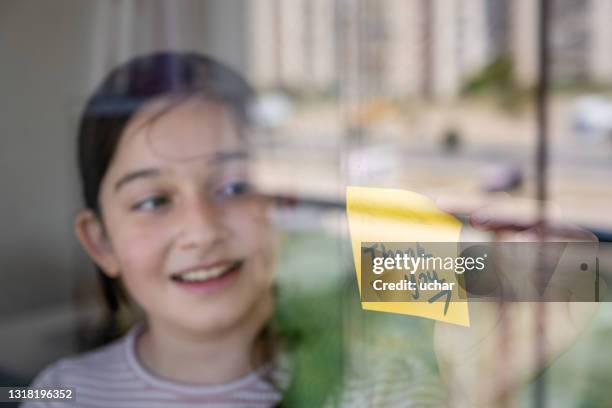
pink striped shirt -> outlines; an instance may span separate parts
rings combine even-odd
[[[143,326],[136,326],[128,334],[112,343],[97,350],[74,357],[65,358],[44,369],[32,383],[32,387],[75,387],[75,400],[71,402],[26,402],[21,405],[26,408],[44,407],[123,408],[149,408],[162,407],[166,408],[209,407],[219,408],[256,407],[272,407],[281,400],[281,392],[270,383],[270,376],[277,382],[286,381],[287,372],[270,363],[242,378],[220,385],[190,385],[175,383],[158,377],[149,372],[139,361],[135,352],[135,341]]]
[[[181,407],[244,408],[273,407],[282,397],[281,392],[270,383],[270,379],[282,388],[287,386],[290,378],[289,357],[285,352],[271,363],[244,377],[228,383],[213,386],[180,384],[159,378],[147,371],[136,358],[135,341],[142,327],[137,325],[124,337],[100,349],[74,357],[65,358],[43,370],[33,382],[32,387],[75,387],[75,398],[74,402],[26,402],[21,407],[28,408],[44,407],[123,408],[174,408]],[[346,362],[342,389],[338,398],[328,400],[324,407],[370,408],[375,407],[400,407],[439,408],[447,406],[446,392],[438,377],[413,354],[374,345],[353,339],[351,358]]]

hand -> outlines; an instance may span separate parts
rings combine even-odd
[[[571,275],[563,272],[572,268],[577,259],[570,243],[564,252],[557,254],[558,258],[554,272],[547,282],[542,298],[562,301],[548,302],[504,302],[497,299],[469,303],[471,325],[469,328],[436,322],[434,344],[441,373],[449,388],[451,406],[490,407],[504,404],[511,393],[535,375],[573,345],[580,334],[587,329],[599,304],[592,302],[576,302],[577,298],[584,300],[583,287],[574,279],[566,279]],[[496,271],[501,275],[512,277],[506,283],[514,286],[525,282],[531,275],[526,272],[536,270],[533,264],[542,254],[538,252],[537,240],[544,235],[537,225],[496,220],[491,217],[483,216],[483,212],[492,214],[491,207],[472,214],[470,221],[473,226],[480,231],[491,232],[501,241],[535,242],[522,248],[530,248],[534,253],[517,256],[501,256],[503,260]],[[545,232],[546,241],[557,242],[580,242],[580,257],[595,258],[597,251],[597,238],[588,232],[568,225],[558,226]]]

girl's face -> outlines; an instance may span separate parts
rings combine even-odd
[[[228,330],[234,325],[267,320],[272,309],[273,232],[267,217],[268,203],[263,197],[254,193],[248,177],[248,160],[245,142],[241,139],[230,111],[216,103],[193,98],[171,108],[151,121],[159,109],[146,109],[132,119],[122,136],[110,166],[102,182],[100,196],[103,224],[98,226],[90,214],[82,213],[77,220],[77,233],[94,259],[108,275],[121,278],[128,291],[147,313],[148,318],[193,331],[210,333]]]

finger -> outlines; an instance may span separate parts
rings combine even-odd
[[[540,203],[534,200],[506,198],[481,207],[474,211],[470,215],[470,223],[475,229],[487,231],[522,231],[531,229],[543,224],[540,210],[541,208]],[[546,208],[546,218],[551,221],[556,221],[561,220],[561,211],[559,207],[553,203],[547,203]]]

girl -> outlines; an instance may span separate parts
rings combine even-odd
[[[161,53],[136,59],[112,71],[88,102],[80,124],[78,154],[86,208],[76,216],[75,232],[88,254],[101,269],[109,303],[115,310],[118,306],[116,291],[118,279],[146,315],[146,324],[134,327],[125,337],[97,351],[58,362],[39,374],[35,386],[75,386],[78,406],[197,406],[207,402],[221,405],[270,406],[279,402],[280,394],[266,378],[277,379],[269,357],[256,341],[273,311],[272,278],[273,235],[267,217],[269,201],[253,192],[248,176],[248,153],[244,136],[248,121],[247,108],[253,93],[248,84],[231,69],[211,59],[193,54]]]
[[[339,307],[322,296],[304,308],[284,309],[289,313],[317,314],[316,325],[325,322],[326,328],[313,326],[305,329],[317,335],[298,350],[291,348],[291,340],[298,340],[297,332],[281,322],[301,320],[284,318],[281,312],[272,320],[275,304],[273,281],[275,234],[268,217],[274,202],[255,191],[249,179],[248,108],[254,94],[250,86],[235,71],[209,58],[195,54],[165,52],[134,59],[112,71],[88,101],[81,120],[78,141],[78,156],[86,208],[77,215],[74,228],[81,244],[99,268],[109,306],[117,311],[124,289],[146,315],[143,323],[134,325],[126,335],[97,350],[62,360],[42,371],[33,383],[33,387],[75,387],[76,405],[86,407],[177,407],[214,406],[223,407],[318,406],[335,402],[345,406],[367,402],[346,391],[341,401],[337,398],[343,370]],[[344,389],[394,397],[398,395],[358,382],[347,383]],[[398,371],[398,378],[426,379],[426,371],[410,363]],[[369,399],[385,406],[383,398]],[[426,396],[433,406],[440,405],[430,396]]]

